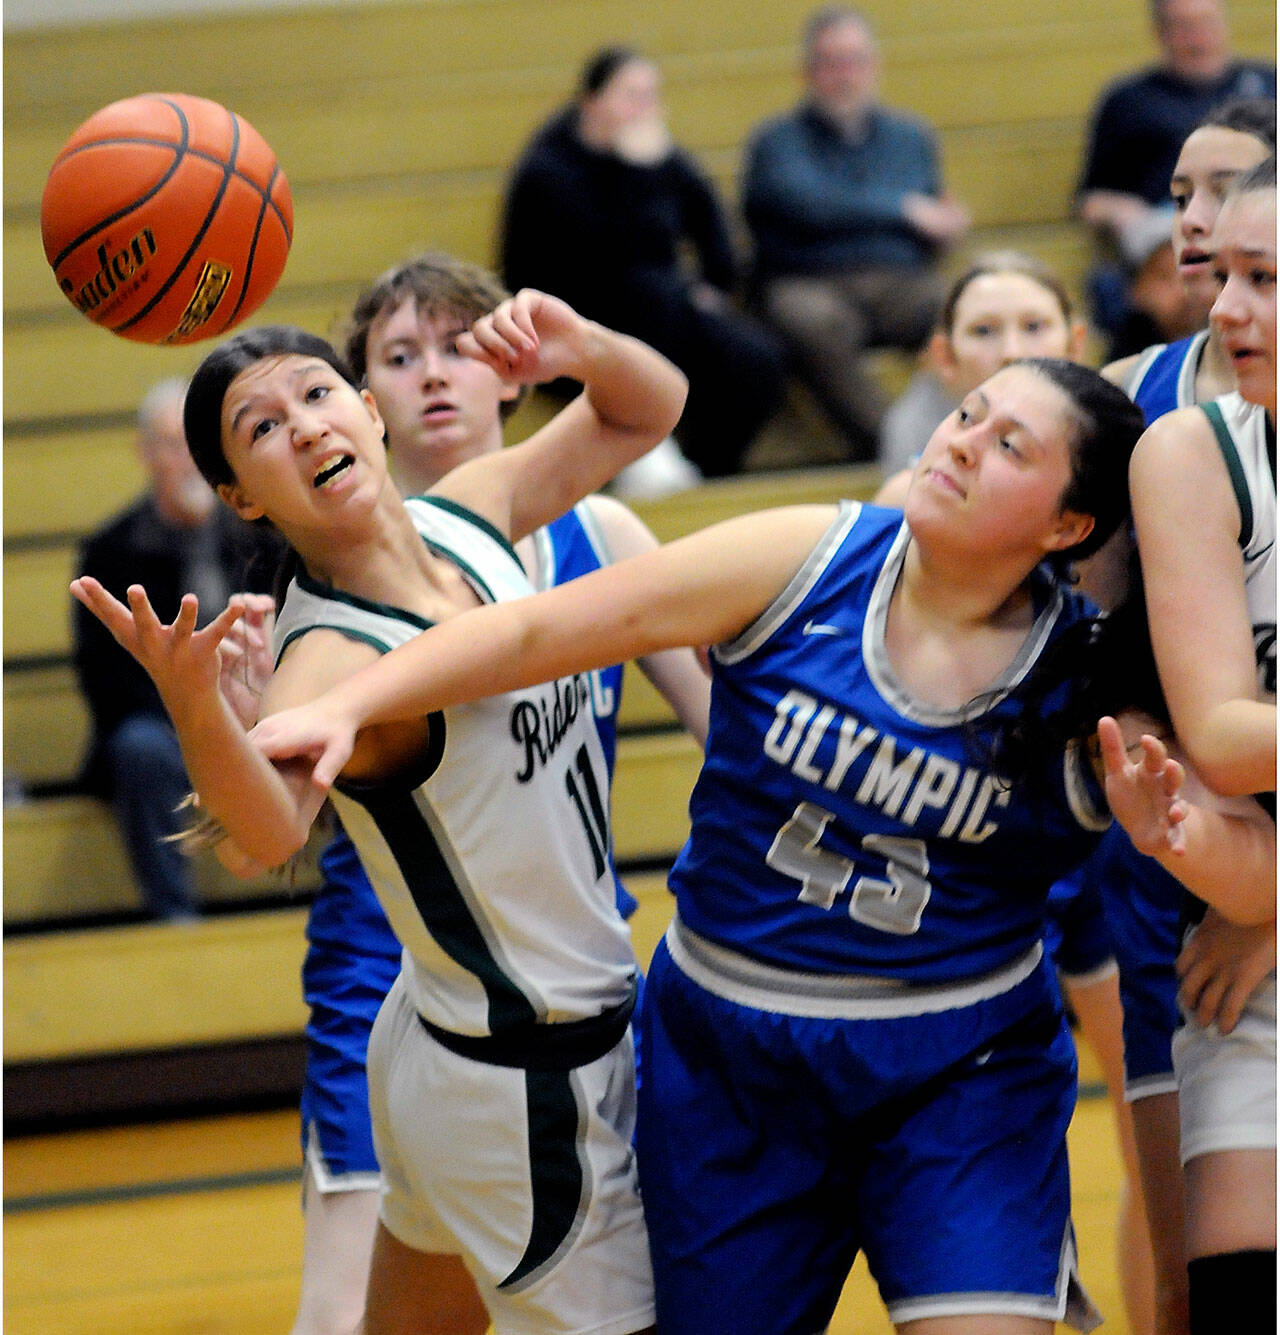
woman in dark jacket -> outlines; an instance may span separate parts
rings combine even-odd
[[[730,301],[738,270],[722,206],[712,184],[691,156],[672,142],[664,123],[657,67],[632,49],[611,47],[595,56],[584,69],[576,99],[537,132],[514,169],[505,204],[501,241],[503,277],[510,288],[535,287],[561,297],[585,315],[643,339],[666,354],[690,377],[690,399],[675,434],[685,452],[708,476],[736,472],[753,437],[781,399],[783,355],[770,334],[738,311]]]

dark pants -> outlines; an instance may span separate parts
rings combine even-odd
[[[168,720],[154,714],[136,714],[124,720],[108,737],[103,747],[111,779],[111,800],[145,904],[155,917],[169,919],[191,918],[197,912],[193,873],[189,861],[176,845],[164,839],[182,830],[185,821],[175,810],[191,790],[177,738]]]
[[[852,459],[862,461],[875,460],[880,421],[888,404],[884,391],[865,363],[867,351],[875,347],[891,347],[914,351],[922,347],[932,331],[940,311],[945,289],[941,278],[933,269],[877,268],[830,274],[780,276],[762,282],[759,295],[763,314],[790,348],[799,376],[809,385],[846,441]]]

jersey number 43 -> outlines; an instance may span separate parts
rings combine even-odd
[[[931,894],[927,852],[924,840],[871,833],[861,839],[862,850],[884,861],[884,878],[862,875],[853,884],[848,906],[849,916],[867,926],[898,935],[911,935],[919,929],[922,914]],[[802,801],[775,837],[765,860],[773,870],[801,881],[798,899],[829,910],[848,886],[855,869],[854,862],[821,846],[821,837],[834,814],[809,801]]]

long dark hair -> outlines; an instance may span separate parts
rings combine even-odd
[[[600,92],[623,66],[635,62],[648,63],[646,57],[636,48],[625,45],[614,45],[600,49],[587,59],[579,75],[577,92],[579,97],[592,96]]]
[[[1065,574],[1069,566],[1096,553],[1129,515],[1128,482],[1129,459],[1146,422],[1142,412],[1123,391],[1090,368],[1064,358],[1028,358],[1017,362],[1049,380],[1071,401],[1073,420],[1069,438],[1071,477],[1061,499],[1062,508],[1093,517],[1093,528],[1079,543],[1047,559],[1059,574]]]
[[[1136,695],[1134,664],[1129,661],[1135,636],[1146,642],[1145,608],[1129,608],[1116,626],[1105,629],[1102,617],[1081,617],[1057,636],[1011,697],[1014,708],[995,719],[977,719],[970,729],[971,746],[1009,782],[1028,780],[1043,772],[1043,756],[1093,735],[1099,715],[1121,708],[1120,697]],[[1045,575],[1069,591],[1072,565],[1096,553],[1129,517],[1128,469],[1130,456],[1146,425],[1142,412],[1120,389],[1091,369],[1063,359],[1036,358],[1017,362],[1050,380],[1070,400],[1073,421],[1070,436],[1071,476],[1061,500],[1062,507],[1094,518],[1093,528],[1081,542],[1045,560]],[[1129,636],[1127,647],[1119,632]]]

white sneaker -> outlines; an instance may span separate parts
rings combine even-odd
[[[606,489],[611,494],[621,499],[641,500],[655,499],[694,487],[703,480],[699,469],[684,456],[674,438],[670,436],[661,441],[646,454],[620,471]]]

